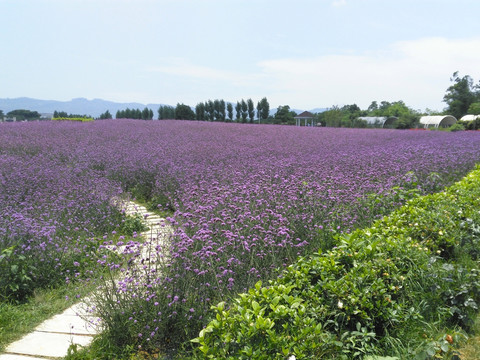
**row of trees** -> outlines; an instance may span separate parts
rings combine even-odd
[[[67,112],[63,111],[57,111],[55,110],[53,114],[53,118],[91,118],[91,116],[90,115],[68,114]]]
[[[116,117],[117,119],[122,118],[135,119],[152,120],[153,118],[153,112],[152,110],[145,107],[143,111],[137,108],[138,109],[130,109],[128,108],[124,110],[118,110],[116,113]],[[101,115],[105,115],[107,114],[103,114]]]
[[[417,127],[421,114],[417,111],[410,108],[402,101],[390,102],[381,100],[380,104],[374,100],[366,110],[360,109],[356,104],[348,105],[341,107],[335,106],[328,110],[317,115],[317,120],[322,126],[335,127],[358,127],[362,128],[370,126],[365,120],[359,119],[361,117],[395,117],[399,119],[395,122],[392,127],[402,129]]]
[[[6,116],[10,118],[11,117],[15,117],[17,121],[21,121],[25,120],[29,121],[30,120],[35,120],[40,118],[40,114],[36,111],[27,110],[21,109],[17,109],[19,110],[15,110],[8,112],[5,116],[4,111],[0,110],[0,119],[2,119]]]
[[[270,107],[267,99],[265,97],[255,105],[252,99],[237,101],[235,107],[231,102],[226,103],[223,99],[208,100],[197,104],[194,112],[189,106],[179,102],[176,107],[168,106],[160,106],[158,110],[158,116],[159,120],[166,119],[183,119],[207,121],[228,122],[235,121],[245,123],[252,123],[257,119],[263,122],[269,118]]]

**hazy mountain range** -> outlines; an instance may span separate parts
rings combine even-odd
[[[97,117],[108,110],[114,117],[118,110],[125,110],[126,108],[143,110],[146,106],[154,112],[154,117],[157,117],[159,107],[168,104],[145,104],[133,102],[129,103],[122,103],[98,99],[89,100],[85,98],[76,98],[69,101],[43,100],[24,97],[19,98],[0,98],[0,109],[5,114],[11,111],[20,109],[34,111],[41,113],[52,113],[55,111],[63,111],[70,114],[89,115],[93,117]],[[324,108],[316,108],[307,111],[315,113],[321,112],[327,110]],[[277,108],[270,108],[271,115],[275,114]],[[291,109],[298,114],[304,111],[299,109]]]

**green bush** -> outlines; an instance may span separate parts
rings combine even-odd
[[[448,128],[448,131],[454,132],[459,131],[464,131],[465,129],[464,125],[461,123],[456,123],[454,124]]]
[[[228,305],[223,302],[213,308],[213,319],[192,342],[197,344],[196,354],[197,358],[226,359],[284,359],[294,355],[296,359],[324,358],[335,359],[358,359],[375,355],[391,355],[410,359],[453,358],[455,341],[446,341],[448,335],[436,333],[448,329],[452,334],[471,330],[480,299],[480,273],[478,269],[480,232],[480,166],[464,179],[441,193],[413,198],[403,207],[368,228],[337,238],[338,246],[329,251],[301,258],[287,269],[280,278],[264,286],[259,283],[246,294],[242,294]]]

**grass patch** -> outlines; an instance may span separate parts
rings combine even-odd
[[[7,345],[22,337],[24,335],[30,332],[38,325],[48,318],[61,312],[79,301],[78,297],[82,297],[94,290],[95,285],[78,286],[78,284],[66,284],[62,286],[52,289],[36,289],[32,297],[25,303],[19,304],[0,303],[0,352],[4,351]]]

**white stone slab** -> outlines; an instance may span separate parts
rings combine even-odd
[[[92,322],[96,320],[91,316],[91,321],[85,320],[79,316],[59,314],[45,321],[41,324],[35,329],[36,331],[51,332],[80,335],[93,335],[98,333],[97,329]]]
[[[92,336],[71,335],[51,333],[46,333],[34,331],[21,339],[9,345],[6,349],[6,353],[20,354],[25,355],[49,357],[65,357],[71,344],[77,344],[81,346],[88,346],[91,342],[93,338]]]
[[[78,316],[76,315],[83,316],[92,316],[92,314],[87,304],[82,302],[76,304],[65,310],[62,314],[65,315]],[[87,297],[84,301],[88,303],[89,299]]]

